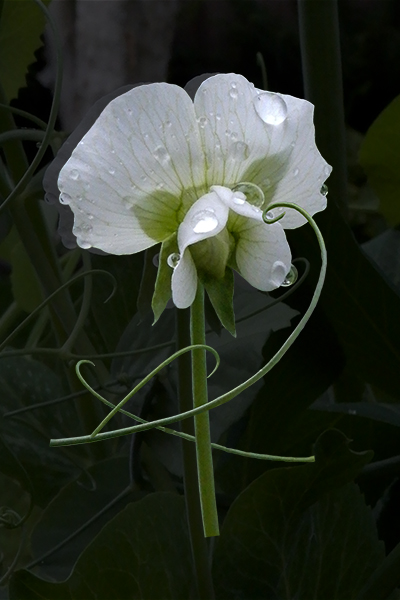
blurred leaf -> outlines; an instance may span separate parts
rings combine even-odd
[[[386,423],[400,427],[400,407],[397,405],[393,405],[371,402],[344,402],[342,403],[333,403],[322,406],[319,405],[315,407],[319,410],[324,410],[330,412],[342,413],[354,416],[363,417]]]
[[[142,497],[144,492],[128,493],[90,524],[91,520],[129,486],[129,466],[127,457],[114,457],[98,463],[81,474],[79,478],[65,486],[50,503],[43,512],[31,535],[31,551],[33,559],[37,559],[62,542],[80,528],[84,526],[82,531],[59,549],[40,561],[38,575],[59,581],[65,579],[69,576],[73,566],[81,553],[107,522],[123,509],[127,503]],[[80,510],[71,510],[75,505]]]
[[[0,358],[0,388],[2,392],[0,408],[0,433],[3,440],[25,470],[34,487],[35,501],[42,506],[67,480],[79,473],[78,469],[65,452],[49,447],[50,437],[65,437],[69,424],[71,432],[77,421],[75,410],[67,403],[57,405],[51,409],[47,408],[31,411],[12,417],[3,418],[5,413],[40,402],[50,401],[62,396],[64,391],[59,380],[49,368],[35,360],[20,357],[16,358]],[[0,456],[0,469],[8,475],[13,466],[7,453]]]
[[[368,242],[363,244],[362,247],[369,257],[373,259],[374,261],[396,287],[400,292],[400,231],[397,229],[388,229]]]
[[[400,96],[397,96],[381,113],[368,130],[361,147],[360,156],[360,161],[366,172],[370,183],[380,200],[380,210],[390,225],[396,225],[400,223],[400,173],[399,169],[400,157]]]
[[[27,600],[41,598],[49,600],[108,600],[112,599],[125,600],[187,600],[190,596],[193,580],[193,571],[191,561],[191,553],[186,523],[185,504],[183,497],[174,494],[154,493],[135,503],[129,505],[107,524],[79,558],[71,576],[65,583],[58,584],[48,583],[23,571],[17,572],[11,580],[10,591],[10,600]]]
[[[29,313],[33,311],[43,300],[43,295],[38,282],[34,269],[27,253],[17,234],[16,229],[12,229],[0,245],[0,256],[11,263],[11,280],[13,296],[19,308]]]
[[[224,522],[214,555],[214,576],[217,600],[270,600],[322,598],[326,600],[348,600],[358,591],[370,573],[384,558],[383,546],[378,541],[371,511],[366,507],[356,485],[344,485],[352,480],[371,457],[371,453],[355,453],[349,450],[346,438],[337,431],[327,431],[315,444],[316,463],[297,467],[275,469],[264,474],[243,491],[232,505]]]
[[[318,308],[315,312],[302,333],[278,364],[266,375],[251,407],[246,430],[240,442],[240,449],[259,453],[296,456],[300,454],[292,454],[293,448],[307,436],[308,445],[303,444],[306,455],[311,453],[311,445],[319,434],[327,428],[306,430],[298,426],[299,420],[304,412],[335,380],[343,369],[344,358],[335,338],[322,312]],[[232,457],[223,477],[230,488],[232,483],[235,490],[241,489],[271,466],[271,462]],[[266,362],[282,345],[288,337],[288,330],[283,329],[270,335],[262,351]],[[292,305],[302,311],[307,300],[303,289],[299,289],[290,299]],[[293,327],[301,317],[296,316],[292,323]]]
[[[335,332],[352,369],[366,381],[376,386],[400,400],[400,380],[398,376],[398,367],[400,359],[400,320],[392,316],[400,314],[400,297],[393,285],[388,282],[379,269],[363,252],[352,235],[351,230],[340,215],[334,201],[330,201],[327,210],[317,216],[317,222],[325,239],[328,255],[328,270],[320,301],[320,305]],[[320,262],[320,252],[310,227],[302,227],[290,233],[290,240],[298,253],[307,257],[313,267],[310,273],[310,283],[315,284]]]
[[[0,82],[9,101],[16,97],[20,88],[25,86],[25,75],[30,64],[35,61],[34,51],[42,45],[40,38],[45,26],[46,21],[43,13],[32,0],[4,0],[0,23]],[[46,5],[51,0],[43,0]]]

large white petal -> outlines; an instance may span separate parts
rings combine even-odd
[[[91,245],[114,254],[127,254],[140,251],[167,237],[177,226],[176,212],[180,207],[183,194],[204,183],[204,157],[192,101],[183,89],[173,85],[157,83],[137,87],[113,100],[104,110],[93,126],[78,145],[61,171],[58,182],[64,201],[68,202],[75,215],[75,233],[81,246]]]
[[[172,275],[171,283],[172,291],[172,299],[176,307],[181,309],[188,308],[194,301],[197,289],[197,271],[189,249],[187,249],[181,256],[181,258]]]
[[[238,217],[235,224],[235,233],[238,237],[236,249],[236,261],[240,274],[254,287],[263,291],[270,291],[279,287],[284,280],[291,267],[291,254],[285,233],[279,222],[269,225],[252,220]]]
[[[307,101],[280,94],[259,91],[242,76],[235,74],[220,74],[209,78],[201,84],[196,94],[194,104],[206,153],[208,186],[219,184],[229,187],[241,181],[250,181],[260,186],[266,197],[266,204],[277,201],[288,201],[298,203],[312,214],[325,208],[326,200],[319,190],[330,172],[330,168],[316,149],[314,129],[312,118],[313,106]],[[305,222],[304,218],[293,210],[289,210],[281,222],[282,227],[297,227]],[[287,113],[283,120],[276,118],[276,106],[284,111],[286,106]]]

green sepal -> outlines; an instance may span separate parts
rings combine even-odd
[[[144,264],[142,274],[139,291],[137,302],[137,309],[142,319],[150,312],[152,304],[151,302],[152,296],[156,281],[156,269],[154,265],[154,258],[160,250],[159,243],[148,249],[145,252]]]
[[[234,278],[232,270],[230,268],[226,268],[224,277],[218,279],[214,277],[206,278],[203,283],[213,307],[224,328],[227,329],[232,336],[236,337],[235,318],[233,304],[234,282]]]
[[[170,254],[179,252],[176,231],[162,243],[159,258],[159,263],[154,293],[153,295],[151,304],[154,315],[154,320],[153,325],[158,321],[172,295],[171,285],[171,281],[173,270],[167,263],[167,259]]]

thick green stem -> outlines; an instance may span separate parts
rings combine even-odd
[[[315,105],[315,124],[317,145],[322,155],[333,168],[332,174],[329,179],[329,195],[337,202],[345,217],[347,209],[347,175],[345,133],[341,61],[338,17],[337,0],[298,0],[301,54],[305,97]]]
[[[219,528],[215,494],[209,416],[208,411],[195,416],[195,429],[198,475],[199,488],[205,538],[219,535]],[[197,408],[206,405],[208,400],[206,358],[205,349],[193,350],[192,357],[192,377],[193,407]],[[204,288],[199,280],[196,296],[191,308],[191,344],[205,344]]]
[[[182,439],[182,446],[185,499],[194,566],[196,577],[198,594],[198,598],[213,600],[214,596],[213,584],[211,576],[207,542],[203,534],[202,517],[198,484],[196,450],[195,445],[188,440]],[[180,413],[192,409],[192,393],[191,366],[190,354],[186,353],[178,357],[178,387],[179,407]],[[181,350],[190,344],[190,310],[177,310],[177,350]],[[181,426],[182,432],[193,436],[195,431],[193,418],[182,421]]]

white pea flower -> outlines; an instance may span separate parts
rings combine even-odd
[[[136,87],[111,101],[74,150],[59,174],[60,202],[69,205],[74,214],[74,233],[81,248],[93,247],[116,255],[137,253],[162,241],[158,279],[164,306],[171,292],[174,304],[181,309],[193,304],[199,276],[207,283],[222,281],[232,266],[252,285],[261,291],[270,291],[282,285],[291,267],[291,254],[284,230],[299,227],[307,221],[297,212],[289,209],[281,220],[272,224],[264,224],[262,213],[271,203],[290,202],[298,204],[312,215],[326,207],[326,186],[322,185],[332,170],[316,148],[313,121],[313,105],[304,100],[257,89],[241,75],[220,73],[207,79],[199,86],[193,102],[184,89],[171,84],[157,83]],[[270,216],[277,216],[280,209],[275,209]]]

